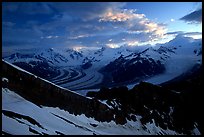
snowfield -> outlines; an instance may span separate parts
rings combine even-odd
[[[26,135],[41,134],[58,135],[62,134],[69,135],[94,135],[92,134],[101,135],[120,135],[124,134],[129,135],[142,135],[171,134],[169,135],[177,134],[176,132],[169,130],[164,130],[161,128],[156,126],[154,122],[152,123],[148,123],[143,127],[140,121],[141,116],[136,116],[137,120],[136,122],[132,121],[128,121],[125,125],[117,125],[114,121],[108,122],[110,123],[104,122],[99,122],[92,118],[87,118],[84,114],[76,116],[58,108],[48,107],[42,106],[40,107],[26,100],[14,92],[6,88],[2,88],[2,131],[9,134],[16,135]],[[195,131],[199,132],[195,128]]]

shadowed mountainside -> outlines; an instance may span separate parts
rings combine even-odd
[[[84,114],[88,117],[94,117],[96,120],[101,121],[109,121],[113,120],[113,114],[109,108],[105,105],[94,99],[90,99],[68,90],[57,86],[34,75],[28,74],[27,72],[17,69],[11,65],[3,61],[2,62],[2,77],[9,79],[9,82],[3,82],[2,85],[3,88],[9,87],[10,90],[13,90],[26,99],[30,101],[39,106],[41,105],[45,106],[58,107],[62,109],[66,110],[73,114],[77,115]]]
[[[98,92],[88,92],[87,96],[96,98],[100,100],[107,100],[106,103],[110,105],[114,108],[115,113],[120,114],[122,118],[118,121],[126,122],[126,118],[131,118],[131,114],[137,114],[142,115],[141,122],[144,124],[150,122],[154,119],[155,123],[164,129],[171,129],[176,131],[180,133],[190,134],[195,125],[198,124],[199,129],[203,134],[203,123],[201,122],[202,116],[201,110],[202,98],[202,66],[197,66],[191,70],[191,73],[187,73],[181,77],[176,80],[169,82],[159,86],[144,82],[142,82],[138,85],[136,85],[133,89],[129,90],[125,87],[117,87],[109,89],[104,87]],[[117,103],[119,105],[113,105]]]

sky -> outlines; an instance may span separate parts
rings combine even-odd
[[[113,48],[124,46],[139,46],[148,44],[153,45],[166,42],[172,39],[177,35],[189,36],[195,38],[202,38],[202,2],[2,2],[2,52],[8,53],[23,49],[42,48],[49,48],[53,47],[62,48],[80,48],[84,47],[89,48],[99,48],[105,46]]]

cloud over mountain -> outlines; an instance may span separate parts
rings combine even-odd
[[[202,23],[202,9],[199,9],[195,11],[188,14],[181,18],[179,19],[182,20],[188,23]]]
[[[25,38],[29,36],[28,40],[29,39],[33,39],[33,45],[47,45],[51,43],[52,47],[56,43],[61,46],[68,45],[96,46],[97,43],[101,45],[113,44],[134,43],[131,41],[140,42],[145,42],[160,38],[162,37],[166,30],[165,25],[154,22],[147,18],[144,14],[140,14],[134,9],[126,9],[125,7],[126,3],[114,2],[94,2],[86,3],[82,2],[76,3],[73,2],[69,3],[60,2],[60,3],[43,2],[39,3],[29,3],[20,2],[18,3],[3,3],[3,10],[4,14],[3,21],[3,34],[5,39],[3,39],[3,43],[7,43],[8,47],[9,46],[7,41],[20,42],[18,37]],[[15,20],[14,13],[17,14],[18,20]],[[57,39],[53,37],[47,37],[50,36],[57,36]],[[27,43],[24,40],[22,44]],[[6,16],[10,16],[10,18],[4,17]],[[12,37],[8,37],[11,35],[12,33]],[[113,41],[109,41],[110,38]]]
[[[168,25],[161,21],[157,21],[146,13],[134,6],[140,6],[140,3],[110,2],[44,2],[4,2],[2,5],[2,36],[3,48],[11,47],[15,47],[17,48],[26,46],[27,47],[31,46],[36,48],[43,47],[52,47],[56,46],[67,47],[83,46],[90,47],[99,47],[107,45],[129,45],[134,46],[142,43],[151,43],[163,39],[168,30]],[[193,13],[185,16],[181,19],[186,21],[193,20],[199,21],[199,15],[202,15],[198,9],[198,13]],[[136,5],[131,7],[131,4]],[[190,17],[194,15],[194,18]],[[171,17],[172,20],[175,17]]]

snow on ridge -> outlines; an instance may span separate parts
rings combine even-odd
[[[7,78],[3,77],[2,78],[2,82],[7,82],[8,84],[9,80]]]
[[[35,75],[23,69],[21,69],[21,68],[6,61],[2,59],[2,61],[4,61],[6,63],[19,70],[33,76],[36,78],[38,78],[42,80],[55,86],[59,88],[73,93],[81,96],[86,98],[86,97],[74,91],[70,90],[66,88],[64,88],[53,83],[49,81]]]
[[[19,67],[13,64],[8,62],[9,61],[5,61],[3,58],[2,61],[17,69],[21,71],[34,76],[37,77],[37,76]]]

